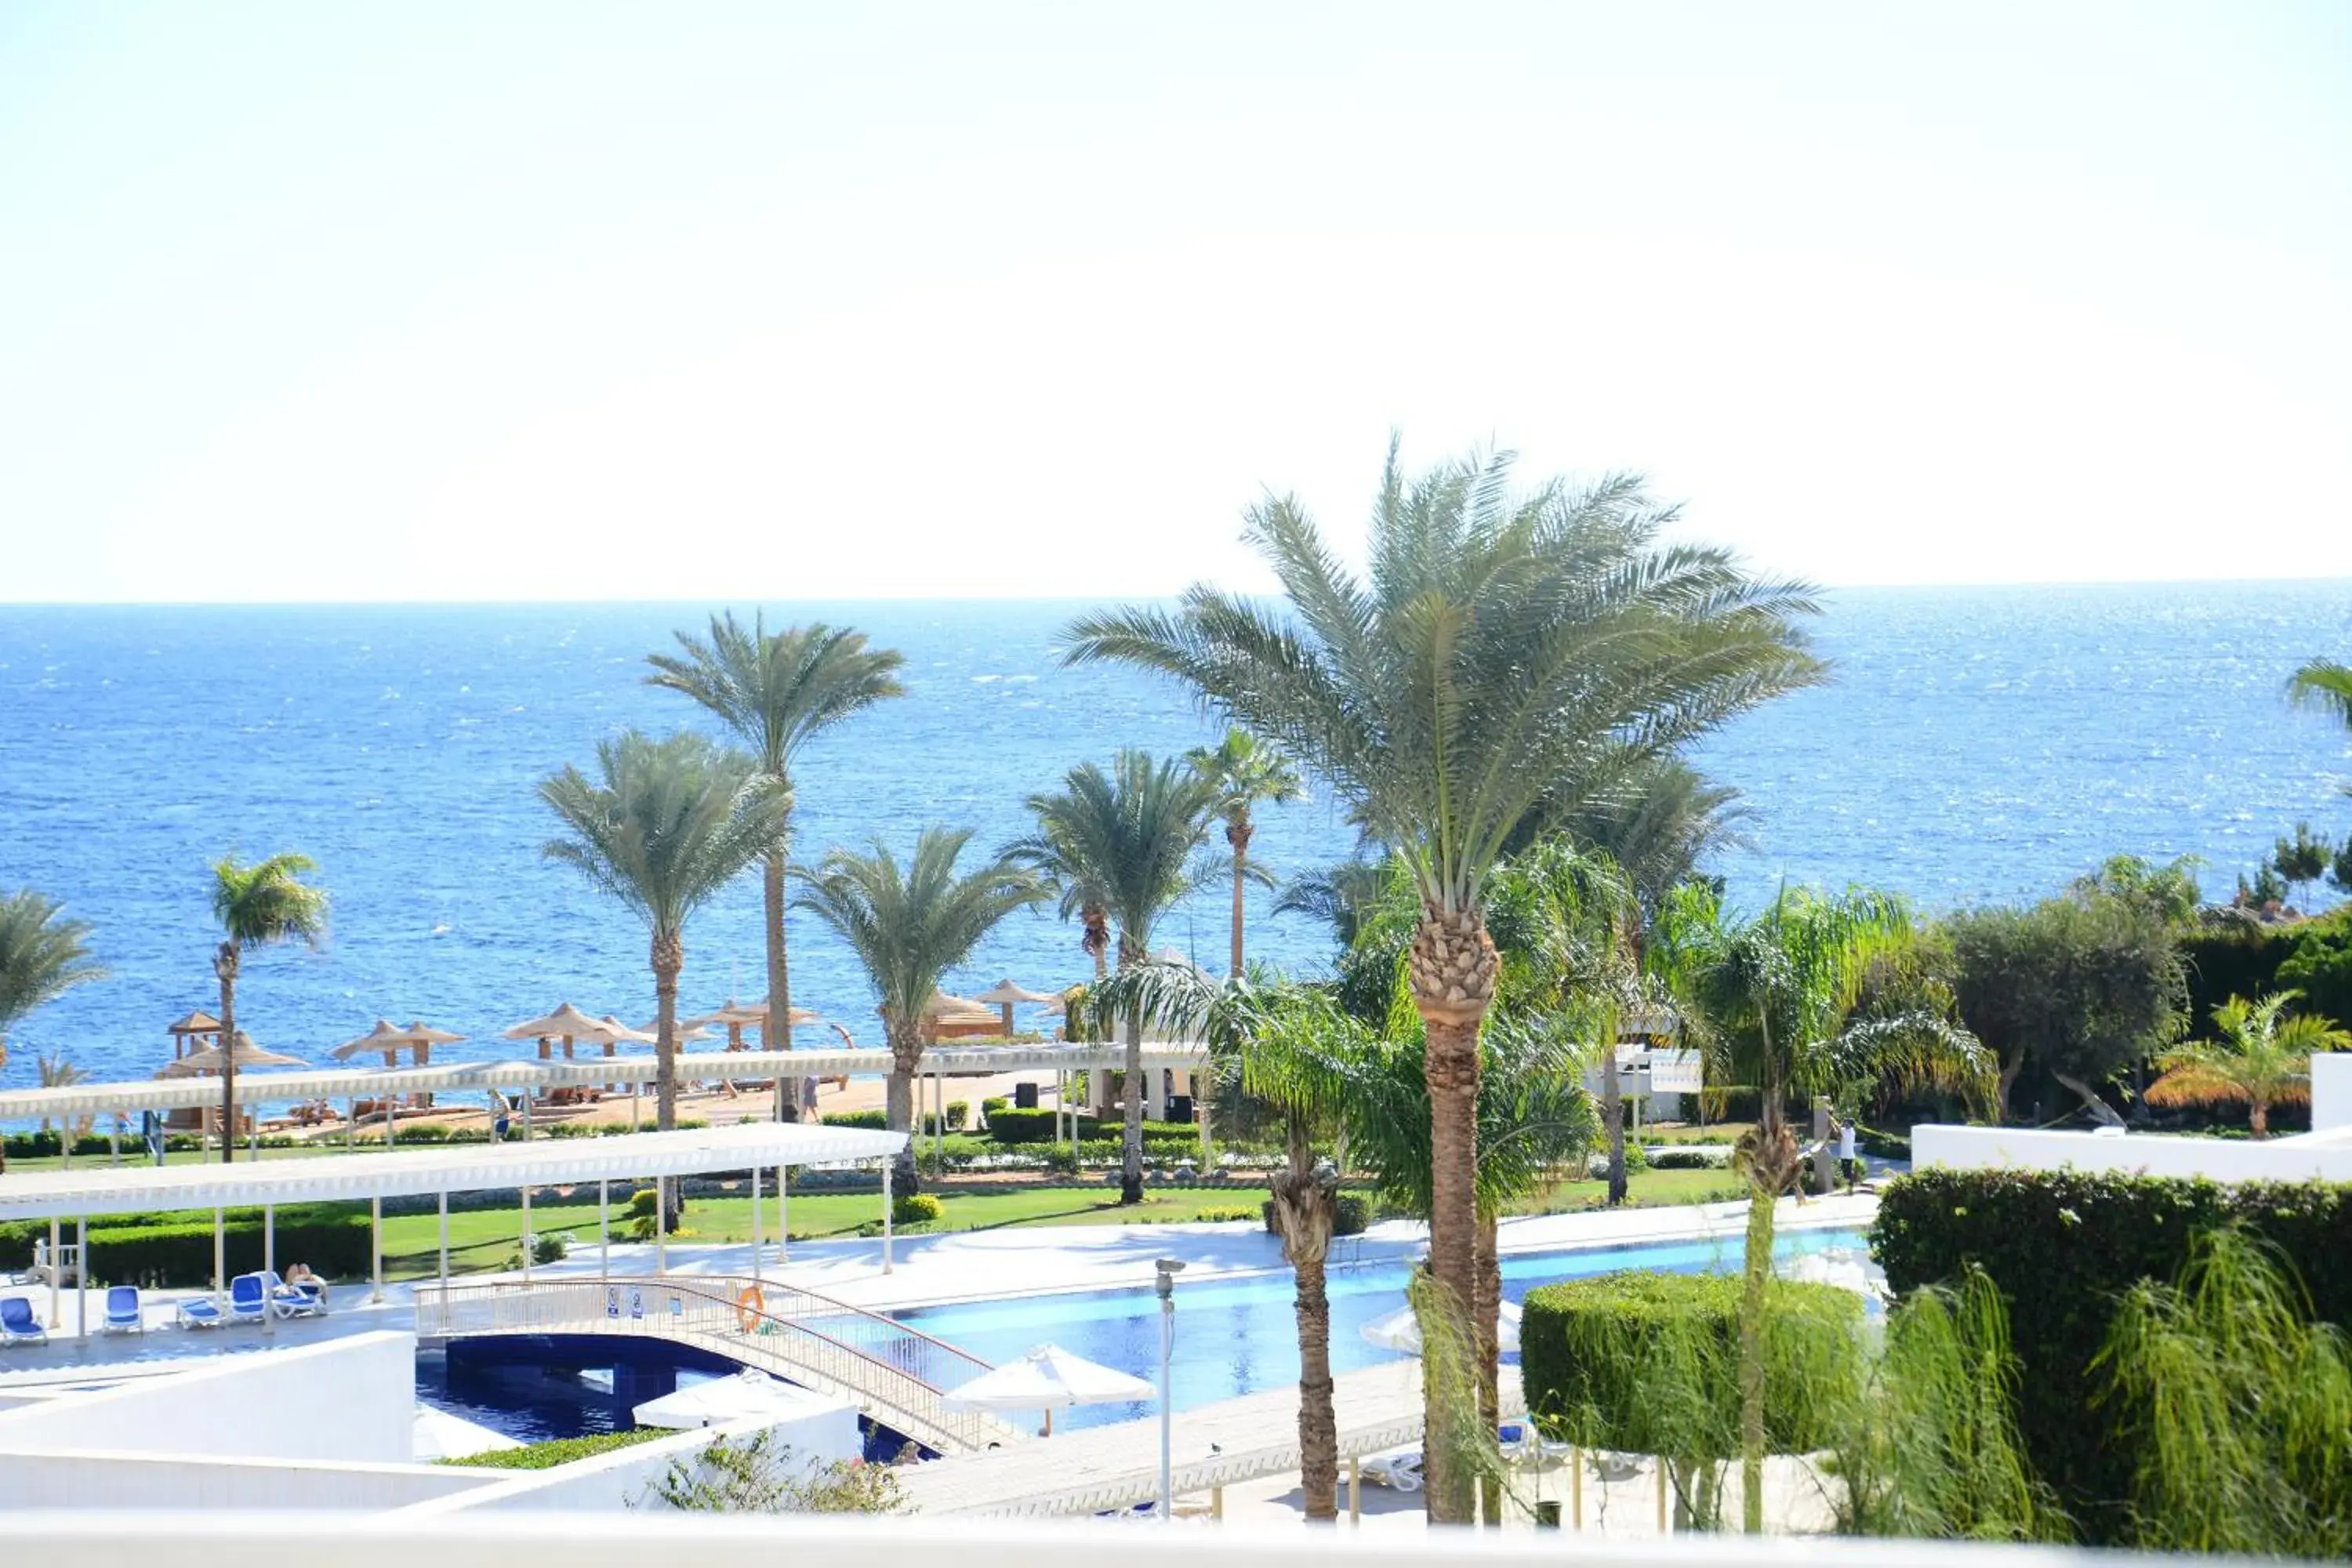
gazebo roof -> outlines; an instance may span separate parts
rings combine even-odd
[[[220,1020],[199,1009],[193,1011],[166,1027],[166,1034],[184,1035],[217,1034],[221,1027]]]

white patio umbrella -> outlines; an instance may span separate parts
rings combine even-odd
[[[1417,1318],[1409,1305],[1364,1325],[1361,1337],[1375,1345],[1417,1356],[1422,1353],[1423,1342]],[[1521,1308],[1513,1302],[1501,1302],[1496,1323],[1497,1351],[1513,1353],[1520,1350]]]
[[[1083,1405],[1142,1402],[1157,1398],[1152,1383],[1081,1358],[1053,1343],[1037,1346],[1017,1361],[1006,1363],[948,1392],[944,1401],[947,1408],[993,1411],[1045,1411],[1045,1431],[1050,1435],[1052,1410]]]
[[[522,1446],[517,1439],[431,1405],[417,1405],[413,1424],[412,1459],[420,1462],[463,1458],[491,1451],[518,1448]]]
[[[755,1369],[743,1369],[735,1375],[712,1378],[635,1406],[631,1414],[638,1426],[687,1429],[715,1426],[753,1416],[781,1418],[835,1407],[840,1401],[777,1379]]]

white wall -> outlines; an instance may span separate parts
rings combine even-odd
[[[175,1375],[131,1381],[110,1389],[0,1411],[0,1455],[97,1450],[226,1458],[323,1460],[403,1464],[411,1458],[415,1402],[415,1338],[405,1332],[378,1331],[288,1349],[226,1354]]]
[[[2352,1128],[2352,1053],[2329,1052],[2313,1056],[2311,1076],[2313,1132],[2320,1132]]]
[[[129,1510],[245,1509],[383,1511],[482,1486],[487,1472],[429,1466],[303,1462],[283,1459],[215,1458],[197,1454],[157,1454],[100,1450],[47,1450],[0,1457],[0,1512],[38,1508]]]
[[[1916,1167],[2057,1169],[2208,1178],[2221,1182],[2327,1180],[2352,1183],[2352,1142],[2279,1138],[2262,1142],[2135,1133],[2114,1137],[2085,1132],[1922,1124],[1912,1131],[1913,1159]]]

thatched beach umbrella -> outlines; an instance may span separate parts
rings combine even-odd
[[[1016,1005],[1058,1007],[1059,998],[1054,995],[1032,992],[1017,985],[1006,977],[989,990],[979,994],[971,1000],[1000,1007],[1003,1030],[1009,1038],[1014,1032],[1013,1008]]]
[[[503,1037],[510,1039],[534,1038],[538,1043],[540,1059],[546,1060],[551,1057],[551,1041],[560,1037],[564,1044],[566,1059],[572,1058],[572,1043],[577,1038],[599,1039],[603,1026],[566,1000],[548,1015],[513,1026],[503,1031]]]
[[[412,1020],[404,1028],[407,1043],[413,1047],[415,1063],[420,1067],[430,1065],[431,1048],[436,1045],[458,1043],[466,1039],[466,1036],[444,1030]]]
[[[214,1076],[223,1072],[226,1063],[232,1060],[238,1072],[252,1068],[307,1066],[301,1059],[272,1052],[260,1047],[247,1032],[240,1030],[236,1035],[232,1052],[226,1055],[217,1044],[195,1050],[163,1069],[157,1077]]]
[[[333,1048],[329,1054],[336,1060],[348,1061],[360,1055],[373,1052],[382,1054],[386,1069],[396,1068],[399,1050],[410,1043],[408,1034],[394,1026],[387,1019],[379,1018],[369,1032]]]

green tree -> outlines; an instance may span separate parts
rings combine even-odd
[[[2195,921],[2203,900],[2197,874],[2202,862],[2195,856],[2183,856],[2161,864],[2136,856],[2116,856],[2104,862],[2097,871],[2075,879],[2069,890],[2080,900],[2111,896],[2139,906],[2166,924],[2179,925]]]
[[[91,929],[88,921],[62,918],[63,905],[36,891],[26,889],[0,897],[0,1068],[7,1063],[7,1034],[34,1011],[76,986],[106,977],[107,971],[90,957],[88,941]]]
[[[1220,802],[1219,786],[1176,761],[1156,763],[1142,751],[1122,750],[1108,773],[1090,762],[1069,770],[1061,790],[1030,795],[1027,803],[1038,830],[1014,846],[1013,853],[1040,872],[1059,895],[1064,919],[1075,912],[1116,922],[1118,966],[1123,970],[1149,957],[1153,925],[1169,908],[1202,885],[1191,860],[1205,841]],[[1128,1024],[1122,1203],[1141,1203],[1143,1194],[1141,1125],[1144,1093],[1140,1020]]]
[[[1281,804],[1304,798],[1303,784],[1293,765],[1276,749],[1259,741],[1247,731],[1234,728],[1214,748],[1197,748],[1187,754],[1187,762],[1196,774],[1213,784],[1218,795],[1218,810],[1224,819],[1224,835],[1231,852],[1233,869],[1229,974],[1239,976],[1244,973],[1244,890],[1249,870],[1248,851],[1255,834],[1254,808],[1260,804]]]
[[[905,661],[896,650],[868,649],[864,634],[819,623],[769,634],[760,615],[748,629],[730,612],[711,618],[707,638],[677,633],[680,655],[651,654],[647,683],[684,693],[718,718],[756,758],[761,771],[782,793],[785,805],[775,840],[764,855],[763,907],[767,964],[767,1017],[762,1040],[770,1050],[792,1048],[791,1000],[785,911],[794,757],[811,740],[840,722],[904,691],[896,675]],[[780,1112],[795,1113],[799,1085],[788,1076],[779,1078]]]
[[[878,838],[867,854],[835,849],[814,870],[799,872],[803,889],[793,902],[832,929],[856,953],[876,989],[894,1063],[887,1092],[888,1126],[896,1131],[912,1131],[913,1083],[930,1029],[929,1012],[945,973],[963,963],[1008,915],[1047,897],[1037,878],[1009,855],[1000,855],[961,875],[956,865],[972,837],[971,831],[931,827],[922,831],[904,868]],[[902,1192],[915,1192],[918,1176],[911,1142],[900,1157],[897,1179]]]
[[[212,910],[224,938],[215,952],[214,965],[219,986],[223,1075],[222,1162],[232,1163],[236,1139],[236,1042],[238,1034],[235,1006],[243,953],[247,947],[298,942],[315,948],[324,940],[328,926],[329,895],[300,879],[317,869],[309,857],[287,852],[247,866],[232,856],[215,863]]]
[[[1286,882],[1272,908],[1275,914],[1293,913],[1307,916],[1328,927],[1336,944],[1343,951],[1354,945],[1368,907],[1377,900],[1392,873],[1385,863],[1358,858],[1337,862],[1326,868],[1297,876]]]
[[[1759,1091],[1759,1122],[1739,1141],[1736,1161],[1752,1190],[1744,1264],[1740,1365],[1744,1522],[1748,1533],[1760,1532],[1765,1428],[1762,1320],[1771,1266],[1774,1204],[1796,1184],[1801,1158],[1785,1116],[1791,1090],[1828,1095],[1869,1081],[1978,1093],[1988,1091],[1993,1072],[1976,1039],[1947,1018],[1925,1012],[1883,1016],[1857,1026],[1853,1017],[1874,964],[1903,949],[1911,937],[1908,912],[1898,900],[1861,889],[1835,897],[1784,889],[1769,911],[1745,921],[1727,917],[1708,891],[1687,886],[1669,902],[1653,950],[1689,1032],[1699,1040],[1717,1080],[1756,1083]]]
[[[2303,665],[2288,681],[2288,696],[2298,706],[2311,708],[2328,713],[2352,731],[2352,665],[2315,658]]]
[[[2315,882],[2327,873],[2335,856],[2335,847],[2329,841],[2315,833],[2309,822],[2297,822],[2292,837],[2280,837],[2275,842],[2270,864],[2285,886],[2290,898],[2297,889]]]
[[[1648,758],[1629,769],[1623,779],[1544,824],[1545,832],[1528,835],[1528,843],[1561,832],[1581,846],[1605,854],[1623,870],[1645,919],[1653,918],[1672,889],[1699,875],[1702,865],[1720,852],[1753,847],[1742,827],[1753,815],[1734,787],[1711,782],[1679,756]]]
[[[2165,1055],[2158,1063],[2163,1074],[2144,1091],[2148,1104],[2169,1107],[2230,1102],[2247,1105],[2252,1137],[2267,1138],[2269,1110],[2273,1105],[2308,1100],[2311,1055],[2352,1047],[2352,1036],[2321,1016],[2284,1015],[2300,992],[2276,991],[2255,1003],[2235,996],[2214,1010],[2212,1020],[2220,1039],[2189,1042]]]
[[[1674,510],[1654,505],[1630,475],[1514,494],[1508,457],[1470,457],[1408,480],[1392,441],[1373,515],[1367,576],[1349,570],[1294,499],[1274,498],[1250,511],[1246,537],[1272,568],[1287,601],[1279,606],[1196,584],[1172,610],[1136,608],[1083,616],[1068,631],[1070,661],[1114,660],[1160,671],[1184,682],[1209,705],[1329,779],[1366,832],[1405,860],[1423,906],[1409,960],[1413,999],[1428,1030],[1426,1088],[1436,1156],[1431,1268],[1460,1310],[1475,1288],[1478,1035],[1493,998],[1497,958],[1485,928],[1482,894],[1487,874],[1538,805],[1560,805],[1621,774],[1628,754],[1666,755],[1772,696],[1819,680],[1823,670],[1801,647],[1793,623],[1814,609],[1804,584],[1755,579],[1722,551],[1658,544]],[[1471,1495],[1440,1419],[1430,1422],[1431,1514],[1442,1522],[1464,1519]]]
[[[2080,889],[2032,906],[1964,911],[1945,921],[1956,963],[1954,984],[1961,1021],[1991,1051],[1998,1065],[1995,1106],[2005,1114],[2023,1068],[2033,1065],[2077,1098],[2095,1118],[2112,1124],[2121,1121],[2097,1088],[2172,1042],[2186,1021],[2187,978],[2179,929],[2144,900]]]
[[[543,846],[544,858],[570,867],[638,918],[646,926],[656,1002],[656,1122],[664,1131],[676,1126],[677,984],[687,955],[683,939],[688,918],[772,847],[789,808],[790,795],[750,757],[685,731],[658,742],[631,729],[598,745],[596,780],[570,765],[541,781],[537,793],[567,833]]]

